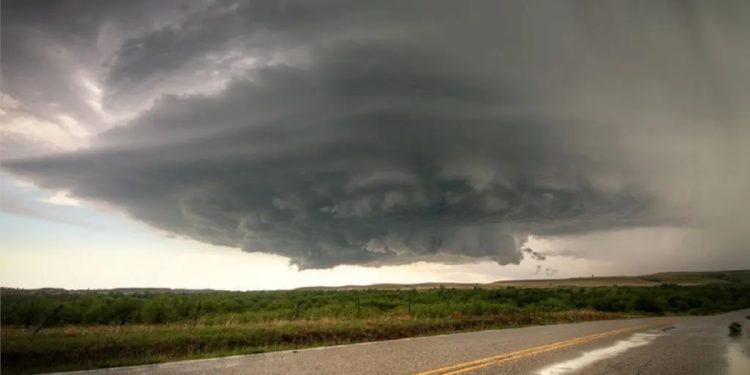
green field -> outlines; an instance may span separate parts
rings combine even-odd
[[[684,276],[652,280],[648,287],[628,286],[577,287],[566,284],[546,288],[487,285],[468,288],[437,286],[415,288],[325,289],[306,289],[286,291],[231,292],[148,289],[85,291],[2,289],[2,373],[7,374],[94,368],[328,345],[483,329],[655,315],[707,314],[750,307],[750,284],[745,279],[714,275],[710,277],[688,277],[692,282],[678,285]]]

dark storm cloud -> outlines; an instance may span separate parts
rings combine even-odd
[[[522,248],[522,251],[530,257],[531,259],[541,261],[546,260],[546,255],[542,253],[532,250],[534,249],[528,248]]]
[[[119,1],[11,1],[2,2],[2,58],[3,92],[9,94],[26,103],[33,102],[36,96],[38,101],[65,101],[71,98],[78,98],[76,85],[70,82],[70,78],[77,73],[75,63],[87,63],[95,60],[98,52],[98,40],[103,27],[108,24],[123,26],[130,24],[139,25],[143,33],[151,27],[152,21],[149,12],[153,10],[154,2],[144,1],[123,2]],[[175,2],[162,2],[162,9],[173,6]],[[71,103],[67,103],[64,108],[78,107]],[[46,91],[52,91],[55,96],[45,96]]]
[[[1,3],[0,68],[2,95],[22,104],[10,111],[0,103],[1,116],[32,118],[65,127],[59,123],[58,116],[64,115],[78,122],[85,131],[96,132],[107,128],[109,120],[96,103],[100,100],[92,90],[99,79],[101,65],[108,59],[123,38],[144,33],[174,19],[184,12],[183,1],[166,0],[157,2],[144,0],[126,1],[78,1],[8,0]],[[50,148],[31,137],[24,139],[12,139],[6,135],[0,156],[9,157],[49,152]]]
[[[520,247],[528,235],[578,234],[597,230],[690,222],[696,194],[674,194],[674,188],[693,181],[694,166],[684,160],[702,160],[712,166],[720,162],[712,151],[739,146],[725,134],[741,134],[747,129],[736,123],[716,123],[718,108],[706,100],[735,87],[726,77],[708,74],[706,60],[688,59],[712,37],[697,44],[694,31],[686,32],[680,8],[660,2],[644,10],[621,3],[577,5],[478,2],[468,8],[452,2],[402,3],[346,2],[222,2],[189,16],[183,23],[125,41],[107,65],[106,94],[110,101],[124,100],[165,77],[189,74],[190,69],[212,67],[210,57],[238,53],[255,58],[258,64],[230,82],[222,92],[210,95],[166,95],[129,123],[101,134],[89,150],[40,158],[5,162],[6,167],[46,188],[64,189],[81,198],[115,204],[133,216],[156,227],[205,242],[285,255],[302,268],[323,268],[343,264],[387,264],[429,259],[449,262],[491,258],[501,264],[518,262],[524,254]],[[709,23],[726,16],[726,10],[711,8]],[[716,145],[703,142],[705,134],[719,134]],[[659,41],[643,38],[660,29]],[[695,184],[698,196],[711,189]],[[726,167],[736,171],[737,161],[729,160]],[[545,256],[532,251],[530,255],[541,261]]]
[[[376,34],[392,33],[404,25],[403,18],[417,9],[412,5],[394,3],[395,9],[384,9],[375,2],[354,2],[336,0],[310,2],[264,1],[215,1],[203,12],[193,12],[184,22],[133,38],[122,44],[107,63],[108,70],[104,82],[108,89],[105,98],[105,105],[112,108],[121,107],[123,99],[127,102],[143,100],[144,94],[154,90],[153,86],[163,84],[165,80],[192,74],[198,71],[232,70],[250,56],[254,63],[266,63],[275,58],[277,53],[288,53],[297,48],[304,48],[317,41],[330,42],[336,38],[348,39],[372,36]]]
[[[270,67],[258,73],[254,80],[238,81],[217,97],[165,98],[129,126],[111,130],[101,136],[101,149],[9,164],[12,169],[31,176],[44,186],[57,187],[61,184],[78,196],[118,203],[135,216],[159,227],[216,244],[273,252],[287,256],[302,267],[328,267],[338,264],[404,262],[422,257],[448,255],[492,258],[501,263],[517,262],[521,256],[517,243],[527,231],[553,232],[559,227],[574,231],[620,225],[625,209],[626,220],[637,221],[649,216],[645,197],[599,191],[570,165],[586,162],[573,150],[567,150],[561,141],[566,137],[549,120],[532,113],[515,113],[511,90],[486,85],[478,78],[415,46],[363,41],[338,43],[313,53],[315,64],[303,69],[286,66]]]

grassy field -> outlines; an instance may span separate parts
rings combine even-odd
[[[535,285],[526,288],[487,286],[467,288],[441,287],[340,290],[315,289],[263,292],[182,291],[133,289],[89,291],[35,290],[2,289],[2,374],[11,374],[106,367],[349,343],[474,330],[642,316],[704,314],[750,307],[750,284],[744,278],[715,275],[691,276],[664,273],[662,277],[651,274],[649,287],[622,286],[617,278],[617,286],[575,287],[561,284],[545,288]],[[690,278],[683,286],[672,282]]]
[[[256,353],[279,350],[383,340],[464,331],[618,318],[629,316],[625,314],[590,311],[570,311],[566,312],[508,313],[482,317],[444,318],[430,318],[386,317],[378,319],[334,319],[283,321],[221,325],[199,325],[195,327],[184,324],[113,326],[76,326],[51,328],[32,337],[30,329],[12,328],[3,331],[3,374],[10,374],[73,370],[169,361],[230,355]]]

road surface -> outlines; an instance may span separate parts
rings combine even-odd
[[[621,374],[696,375],[707,374],[750,375],[750,320],[744,318],[750,314],[749,309],[714,316],[617,320],[485,331],[281,352],[80,372],[88,374],[213,374],[417,374],[428,375],[461,373],[476,374]],[[736,320],[743,324],[743,333],[738,337],[729,337],[728,324]]]

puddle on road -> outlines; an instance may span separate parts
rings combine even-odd
[[[585,353],[574,359],[550,365],[538,371],[537,374],[542,375],[557,375],[574,373],[585,367],[602,360],[614,357],[621,354],[630,349],[641,346],[647,345],[654,341],[659,335],[658,333],[636,333],[628,338],[617,342],[611,346],[605,348],[593,350]],[[744,372],[743,375],[748,375]]]
[[[728,344],[727,348],[728,370],[727,375],[746,375],[750,373],[750,353],[747,352],[748,348],[744,347],[742,341],[733,341]]]

